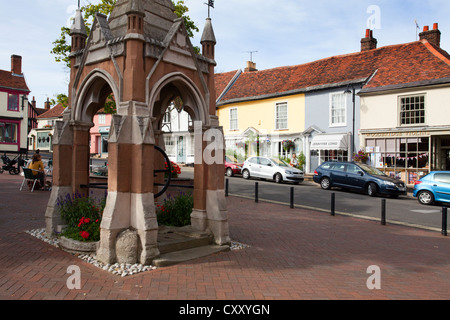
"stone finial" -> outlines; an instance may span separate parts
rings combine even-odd
[[[71,36],[75,35],[79,35],[86,36],[87,39],[87,34],[85,25],[83,17],[81,11],[82,10],[78,8],[76,11],[76,13],[74,21],[70,29],[70,34]]]

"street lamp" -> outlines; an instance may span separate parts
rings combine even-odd
[[[345,90],[344,94],[352,94],[352,103],[353,107],[352,118],[353,123],[352,132],[352,144],[351,146],[352,154],[356,151],[354,150],[355,142],[355,89],[352,85],[348,85],[346,90]]]

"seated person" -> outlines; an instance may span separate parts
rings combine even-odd
[[[45,187],[45,174],[44,167],[40,154],[34,154],[31,162],[28,166],[28,168],[33,170],[32,172],[34,176],[40,180],[41,187]]]

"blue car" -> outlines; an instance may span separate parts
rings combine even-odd
[[[407,194],[406,184],[403,181],[389,177],[379,170],[373,167],[363,164],[351,162],[325,162],[314,171],[313,181],[321,185],[322,189],[328,190],[334,187],[344,188],[367,193],[369,196],[384,195],[390,195],[396,197]]]
[[[419,180],[415,182],[415,184],[413,192],[413,196],[417,198],[420,203],[424,205],[430,205],[436,202],[450,203],[450,171],[434,171],[423,177]]]

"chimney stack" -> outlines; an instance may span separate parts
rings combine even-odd
[[[36,109],[36,103],[34,95],[33,98],[31,102],[32,106]]]
[[[44,104],[45,108],[46,111],[50,110],[50,102],[48,97],[47,100]]]
[[[441,33],[439,29],[438,28],[438,23],[434,23],[432,31],[431,29],[430,31],[429,26],[424,26],[423,32],[419,33],[420,39],[421,40],[426,40],[432,44],[440,48],[441,37]]]
[[[366,29],[366,34],[365,38],[362,38],[361,43],[361,52],[372,50],[377,48],[377,38],[376,40],[373,36],[373,31],[369,29]]]
[[[12,55],[11,58],[11,72],[16,75],[22,75],[22,57],[17,55]]]
[[[256,68],[256,63],[255,63],[251,61],[247,61],[247,66],[244,70],[244,72],[248,72],[259,71]]]

